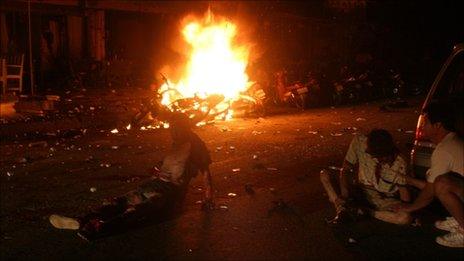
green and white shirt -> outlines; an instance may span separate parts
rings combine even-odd
[[[406,176],[407,166],[405,161],[399,154],[391,165],[387,164],[380,166],[379,181],[375,174],[378,163],[378,160],[366,152],[367,144],[367,137],[364,135],[358,135],[353,138],[350,144],[348,151],[344,159],[353,165],[358,164],[358,182],[363,185],[373,187],[380,192],[387,193],[395,193],[398,189],[398,187],[406,184],[404,177],[405,174]]]

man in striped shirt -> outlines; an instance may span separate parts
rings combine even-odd
[[[367,136],[363,135],[356,135],[351,142],[343,163],[339,176],[339,187],[340,193],[335,192],[331,179],[331,173],[327,170],[322,170],[320,174],[321,181],[329,197],[329,199],[335,206],[337,212],[337,216],[334,220],[335,224],[348,217],[347,203],[351,198],[367,207],[368,212],[377,219],[396,224],[409,224],[412,219],[408,213],[404,212],[396,212],[390,211],[389,207],[403,201],[410,201],[410,194],[405,186],[406,182],[404,176],[407,170],[405,161],[400,155],[389,132],[383,129],[374,129]],[[352,174],[357,171],[357,175]]]

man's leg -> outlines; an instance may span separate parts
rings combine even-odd
[[[437,177],[434,183],[434,188],[435,194],[444,206],[454,218],[458,223],[462,230],[464,227],[464,209],[463,205],[464,199],[464,179],[454,176],[450,174],[445,174]]]
[[[382,221],[389,223],[400,225],[406,225],[412,223],[412,217],[409,213],[403,212],[398,212],[390,211],[389,208],[391,206],[401,202],[395,198],[384,197],[381,193],[372,189],[364,189],[364,193],[369,203],[375,208],[370,214],[375,218]]]
[[[441,228],[450,231],[450,233],[437,237],[436,242],[441,245],[449,247],[464,248],[464,228],[463,219],[464,213],[463,209],[464,195],[464,179],[460,176],[456,176],[452,174],[447,174],[437,177],[434,183],[434,192],[441,202],[453,217],[455,219],[448,219],[445,221],[437,221],[436,227],[440,228],[437,224],[437,223],[442,225],[448,222],[448,226],[442,227]]]
[[[108,232],[119,227],[121,223],[135,218],[149,211],[160,209],[164,207],[166,202],[166,196],[170,194],[174,191],[175,185],[158,179],[154,179],[141,185],[138,189],[129,192],[122,196],[117,198],[110,203],[99,208],[91,213],[80,219],[81,226],[78,235],[86,240],[91,240],[100,234]]]

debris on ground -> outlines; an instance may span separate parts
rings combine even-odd
[[[331,133],[330,135],[336,137],[341,136],[344,134],[342,133]]]
[[[239,168],[236,168],[232,169],[232,172],[240,172],[241,169]]]
[[[274,167],[268,167],[265,169],[272,171],[277,171],[278,169]]]
[[[228,206],[224,204],[220,204],[222,205],[219,205],[219,209],[224,210],[228,210]]]
[[[237,196],[237,194],[235,193],[228,193],[228,197],[231,197],[232,198]]]
[[[309,134],[314,134],[314,135],[318,134],[318,131],[308,131]]]
[[[359,117],[355,120],[358,121],[366,121],[366,119],[361,117]]]
[[[90,189],[90,193],[91,191],[92,193],[97,191],[98,190],[94,187],[91,187]]]

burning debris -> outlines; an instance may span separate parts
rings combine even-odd
[[[263,111],[263,102],[266,95],[259,85],[251,81],[245,71],[247,67],[250,47],[245,44],[238,44],[235,39],[238,35],[238,28],[234,23],[224,18],[215,17],[209,10],[203,18],[186,21],[181,33],[185,42],[190,46],[188,61],[184,66],[179,67],[182,71],[182,77],[175,83],[168,78],[167,74],[161,73],[164,84],[160,86],[154,98],[143,103],[140,111],[126,128],[128,130],[135,128],[142,130],[164,128],[170,127],[163,119],[164,111],[185,113],[197,126],[202,126],[217,120],[229,120],[237,111]],[[229,131],[227,128],[222,131]]]

